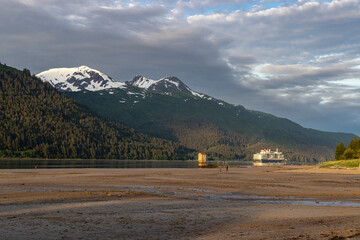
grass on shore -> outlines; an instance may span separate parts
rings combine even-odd
[[[331,167],[335,166],[351,168],[355,168],[359,167],[360,163],[360,159],[352,159],[350,160],[345,160],[333,161],[325,162],[320,165],[320,167]]]

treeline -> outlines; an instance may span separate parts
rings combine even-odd
[[[77,158],[132,159],[182,159],[187,158],[191,151],[173,142],[147,136],[116,122],[108,121],[99,117],[55,89],[49,83],[44,83],[34,76],[30,76],[30,71],[26,69],[22,71],[0,64],[0,157]]]
[[[235,159],[240,160],[253,160],[253,154],[265,148],[270,148],[274,150],[277,148],[284,153],[288,162],[293,162],[306,164],[325,161],[331,158],[333,154],[333,150],[329,147],[316,145],[316,147],[304,144],[295,144],[290,147],[287,147],[283,145],[266,142],[262,139],[258,139],[240,135],[239,133],[221,130],[219,127],[209,121],[192,119],[181,121],[177,120],[167,121],[165,125],[168,128],[172,130],[172,133],[177,141],[182,145],[200,152],[206,152],[209,160]]]
[[[335,158],[336,160],[353,159],[359,159],[360,157],[360,139],[355,137],[349,144],[346,148],[343,142],[338,143],[340,144],[336,146],[335,154]]]

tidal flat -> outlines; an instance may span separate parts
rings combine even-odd
[[[0,235],[2,239],[360,239],[360,169],[326,169],[315,166],[282,166],[280,167],[230,167],[228,172],[225,168],[186,169],[177,168],[117,169],[7,169],[0,170]]]

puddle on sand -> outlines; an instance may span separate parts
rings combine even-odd
[[[360,207],[360,202],[351,201],[326,201],[311,199],[301,199],[294,197],[278,197],[262,196],[242,195],[238,195],[226,194],[224,195],[208,195],[209,199],[215,200],[219,200],[240,201],[245,203],[258,204],[264,204],[285,205],[289,205],[312,206],[317,206],[338,207]]]
[[[356,198],[350,199],[346,201],[329,201],[312,198],[307,199],[294,197],[254,196],[256,195],[226,194],[217,194],[215,191],[189,187],[173,188],[165,188],[153,186],[129,186],[110,185],[106,186],[102,186],[102,190],[107,191],[136,191],[154,194],[167,197],[182,199],[229,201],[233,201],[251,204],[263,204],[286,205],[313,206],[336,207],[360,207],[360,199]],[[77,186],[46,187],[40,188],[34,186],[30,187],[25,185],[26,186],[18,186],[10,188],[5,186],[0,188],[0,191],[8,192],[31,192],[54,191],[88,191],[99,190],[99,188],[94,188],[90,186],[84,186],[84,188]]]
[[[317,199],[302,199],[294,197],[284,197],[262,196],[249,195],[227,194],[217,194],[212,191],[196,191],[199,189],[193,188],[184,188],[180,190],[188,190],[184,192],[178,192],[179,188],[175,189],[165,189],[159,188],[155,189],[152,187],[137,187],[129,187],[134,190],[138,190],[146,192],[150,192],[156,194],[169,197],[186,199],[207,200],[240,201],[238,202],[253,204],[263,204],[286,205],[313,206],[336,207],[360,207],[359,199],[353,199],[346,201],[325,201]],[[206,192],[208,194],[200,194]]]

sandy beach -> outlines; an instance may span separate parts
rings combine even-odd
[[[283,166],[281,167],[236,167],[221,171],[217,168],[195,169],[52,169],[0,170],[0,220],[2,224],[0,231],[1,239],[360,239],[360,169],[321,169],[315,166]]]

